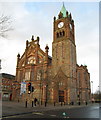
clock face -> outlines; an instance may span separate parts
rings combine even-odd
[[[61,22],[58,24],[58,28],[62,28],[64,24],[65,23]]]

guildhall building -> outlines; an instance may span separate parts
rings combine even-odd
[[[20,88],[19,90],[18,88],[19,92],[15,92],[16,95],[15,99],[20,99],[21,101],[25,101],[26,99],[29,103],[30,102],[36,97],[39,102],[39,104],[50,103],[55,104],[53,103],[59,104],[57,103],[73,104],[77,104],[77,103],[81,104],[85,104],[91,102],[91,96],[90,77],[90,73],[89,73],[86,65],[80,65],[80,67],[77,63],[76,51],[75,36],[75,25],[71,13],[68,13],[68,12],[63,4],[62,8],[58,15],[58,17],[54,17],[53,20],[53,31],[52,52],[52,56],[53,57],[49,56],[49,49],[48,45],[46,45],[45,50],[42,50],[39,43],[40,42],[40,38],[38,36],[35,40],[33,35],[30,41],[26,40],[26,47],[24,52],[23,55],[18,54],[17,57],[16,75],[16,79],[19,83],[24,82],[26,82],[26,92],[20,95]],[[29,93],[28,86],[30,82],[34,90]]]

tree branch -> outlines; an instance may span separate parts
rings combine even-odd
[[[11,25],[12,21],[11,22],[11,17],[10,16],[6,16],[3,14],[1,15],[0,16],[0,36],[5,37],[6,36],[7,32],[13,30],[13,29]]]

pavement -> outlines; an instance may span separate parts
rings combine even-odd
[[[59,105],[53,106],[55,105],[47,105],[45,108],[45,105],[39,106],[39,105],[32,107],[32,105],[31,104],[27,104],[27,108],[25,107],[25,103],[20,102],[8,101],[3,101],[2,104],[2,117],[10,116],[14,115],[27,114],[34,112],[38,112],[51,110],[60,109],[70,109],[76,107],[86,107],[86,105],[80,105],[81,106],[77,105],[62,105],[62,106],[58,104]],[[95,105],[94,104],[90,104],[88,105],[87,106]]]

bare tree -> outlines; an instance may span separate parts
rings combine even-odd
[[[12,27],[11,25],[12,21],[11,22],[11,17],[9,16],[7,16],[3,14],[1,15],[0,16],[0,36],[5,37],[7,36],[7,32],[14,29]]]

